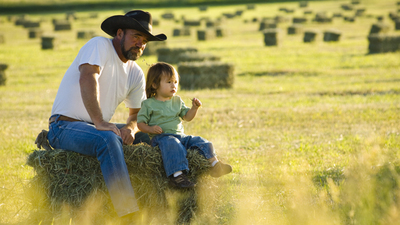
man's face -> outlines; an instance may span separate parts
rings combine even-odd
[[[139,31],[131,29],[124,29],[124,34],[121,40],[121,50],[123,55],[126,59],[135,61],[136,60],[142,55],[144,50],[147,43],[148,42],[145,34]]]

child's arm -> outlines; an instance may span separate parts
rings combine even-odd
[[[145,133],[160,134],[163,132],[161,127],[157,126],[158,125],[150,126],[143,122],[141,122],[137,124],[137,126],[139,129],[141,131]]]
[[[199,106],[200,108],[202,104],[200,100],[196,98],[193,98],[192,101],[192,105],[191,109],[187,112],[185,116],[183,116],[183,119],[186,121],[190,121],[196,116]]]

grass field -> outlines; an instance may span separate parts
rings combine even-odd
[[[197,117],[191,123],[184,123],[187,134],[199,135],[213,142],[219,157],[233,165],[233,173],[214,181],[215,189],[208,197],[214,200],[211,205],[205,205],[201,215],[193,220],[195,224],[397,224],[400,219],[400,164],[399,160],[400,132],[400,53],[368,54],[368,33],[377,16],[382,15],[391,27],[390,33],[400,35],[399,31],[394,31],[394,24],[388,17],[389,12],[397,9],[396,0],[363,0],[366,13],[352,24],[336,17],[332,23],[320,24],[310,21],[303,26],[323,31],[329,28],[335,28],[342,31],[340,42],[328,43],[322,41],[322,33],[316,43],[303,43],[303,35],[286,35],[286,29],[292,22],[279,23],[282,33],[282,41],[277,47],[264,47],[263,35],[258,29],[258,23],[244,22],[255,17],[272,17],[281,14],[289,18],[304,15],[297,2],[289,3],[257,4],[255,10],[246,10],[241,17],[225,19],[222,24],[229,33],[225,37],[204,41],[197,41],[193,27],[191,37],[172,37],[172,29],[182,26],[182,22],[160,20],[160,25],[154,28],[154,33],[164,32],[168,37],[167,45],[171,47],[197,47],[200,52],[218,55],[222,61],[235,64],[235,83],[232,89],[181,90],[177,93],[185,100],[196,96],[204,103]],[[0,32],[4,35],[5,43],[0,45],[0,63],[8,64],[6,86],[0,86],[0,216],[0,224],[25,224],[32,207],[27,196],[27,184],[34,175],[33,168],[25,165],[28,154],[37,148],[34,143],[37,134],[43,129],[48,129],[47,122],[58,87],[64,73],[85,41],[76,38],[76,31],[88,29],[105,36],[98,26],[106,17],[116,14],[123,14],[123,9],[116,11],[99,11],[97,19],[88,19],[88,12],[75,12],[81,18],[73,22],[73,31],[54,32],[51,23],[52,18],[64,18],[64,14],[27,15],[34,20],[42,20],[41,28],[48,34],[56,36],[57,46],[55,50],[41,50],[40,39],[28,39],[27,30],[8,21],[5,16],[0,16]],[[183,14],[189,19],[196,19],[205,16],[215,19],[222,14],[244,9],[246,5],[211,7],[205,12],[200,12],[196,7],[171,9],[179,19]],[[310,2],[308,8],[314,12],[325,11],[329,13],[341,12],[345,15],[351,15],[355,12],[342,11],[340,5],[351,1],[329,1],[325,2]],[[149,64],[157,61],[157,56],[146,56],[136,61],[146,73]],[[121,105],[111,121],[124,122],[128,111]],[[159,18],[168,10],[156,8],[146,8],[153,14],[153,18]],[[286,14],[278,10],[283,5],[297,10],[294,14]]]

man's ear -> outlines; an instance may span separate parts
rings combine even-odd
[[[124,34],[124,31],[123,30],[119,28],[116,33],[116,36],[120,38],[122,38]]]

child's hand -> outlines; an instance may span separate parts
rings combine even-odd
[[[150,133],[157,134],[161,134],[163,132],[162,128],[156,125],[152,126],[150,128]]]
[[[192,101],[192,107],[198,108],[202,106],[202,104],[200,100],[196,98],[193,98]]]

